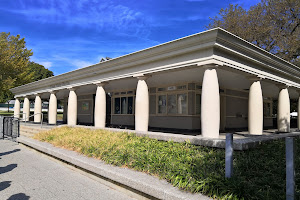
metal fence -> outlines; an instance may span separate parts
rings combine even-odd
[[[15,139],[15,138],[19,137],[19,132],[20,128],[19,119],[17,118],[4,116],[0,116],[0,128],[2,139],[7,138]]]

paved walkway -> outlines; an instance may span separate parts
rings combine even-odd
[[[0,140],[0,199],[19,200],[42,200],[54,199],[57,200],[80,200],[103,199],[107,200],[124,199],[134,199],[120,192],[86,176],[83,175],[75,170],[75,171],[61,163],[59,163],[41,154],[16,143],[6,140]]]

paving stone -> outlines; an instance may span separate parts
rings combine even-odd
[[[109,199],[133,199],[128,195],[100,183],[69,168],[64,164],[60,163],[41,154],[9,140],[0,140],[0,199],[27,200],[49,200],[53,199],[68,200]]]

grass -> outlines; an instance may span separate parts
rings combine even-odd
[[[7,110],[5,111],[0,110],[0,115],[9,116],[13,115],[15,113],[12,111],[7,112]]]
[[[145,137],[138,137],[133,134],[129,134],[121,132],[113,132],[102,130],[93,130],[82,128],[77,128],[61,127],[35,135],[35,139],[51,143],[56,146],[76,151],[88,156],[103,160],[107,163],[122,167],[130,168],[150,174],[166,180],[178,188],[195,193],[200,192],[216,199],[262,199],[264,200],[285,199],[285,146],[284,141],[279,140],[266,144],[262,144],[256,149],[239,152],[234,151],[234,176],[230,179],[224,178],[225,158],[223,149],[210,148],[192,145],[188,143],[180,143],[159,141]],[[299,173],[299,169],[296,172],[296,185],[300,185]],[[296,156],[296,166],[300,165],[300,157]],[[300,141],[298,138],[295,145],[300,146]],[[299,198],[299,188],[296,188],[297,197]],[[300,153],[298,148],[297,155]]]

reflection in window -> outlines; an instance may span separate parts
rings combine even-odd
[[[126,114],[133,114],[133,97],[128,97],[128,108],[127,109],[128,113]]]
[[[177,108],[178,114],[187,114],[187,95],[185,94],[178,94],[177,97]]]
[[[115,109],[115,112],[113,113],[118,114],[120,114],[120,98],[115,98],[115,107],[114,105]]]
[[[272,113],[271,112],[271,103],[269,102],[264,102],[263,104],[264,116],[267,117],[271,117]]]
[[[166,114],[166,95],[162,95],[158,96],[158,113],[162,114]]]
[[[176,98],[176,95],[168,95],[168,103],[167,101],[168,107],[168,114],[177,114]]]
[[[196,94],[196,104],[195,102],[196,108],[196,113],[198,116],[201,112],[201,95],[200,94]]]
[[[115,110],[114,114],[133,114],[133,97],[131,96],[129,97],[120,97],[114,98],[114,110]]]
[[[127,114],[127,101],[126,97],[121,97],[121,114]]]

